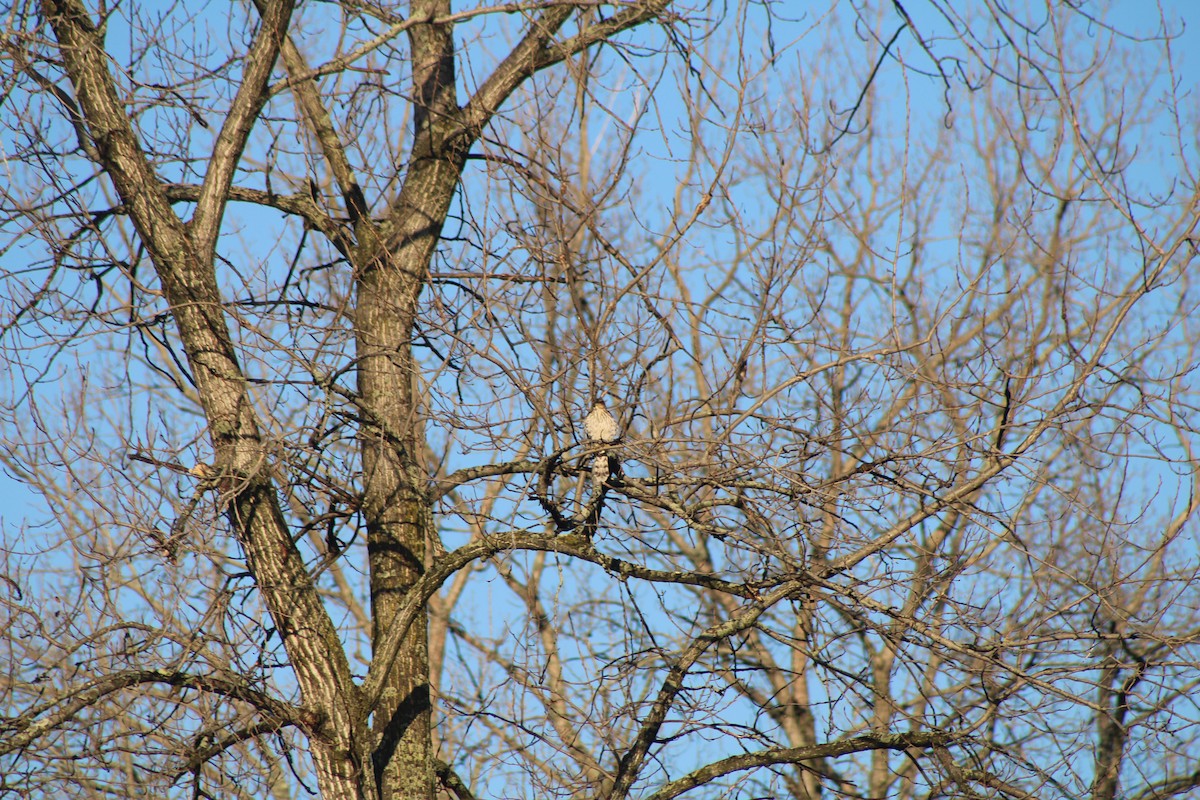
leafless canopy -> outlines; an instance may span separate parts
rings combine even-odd
[[[447,0],[217,3],[19,0],[5,8],[0,86],[0,340],[8,376],[0,416],[0,599],[0,797],[381,798],[1170,798],[1200,792],[1197,396],[1197,67],[1179,12],[1065,2],[800,3],[540,0],[475,5]],[[582,424],[594,399],[606,400],[620,438],[588,436]]]

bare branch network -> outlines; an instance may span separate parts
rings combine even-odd
[[[440,800],[478,798],[1163,799],[1200,793],[1200,583],[1196,293],[1198,197],[1193,10],[1164,1],[1152,13],[1074,3],[823,3],[526,2],[106,3],[19,0],[6,10],[0,76],[0,341],[7,375],[0,419],[0,599],[0,797]]]

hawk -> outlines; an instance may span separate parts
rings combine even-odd
[[[619,438],[617,424],[607,408],[603,400],[597,400],[584,421],[584,430],[589,442],[598,443],[614,443]],[[593,459],[591,467],[593,489],[598,492],[610,474],[609,454],[607,450],[601,450]]]

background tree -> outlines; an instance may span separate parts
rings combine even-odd
[[[1177,51],[1182,22],[1166,11],[1133,22],[1077,3],[1007,8],[831,4],[793,20],[790,5],[550,2],[452,8],[449,1],[165,7],[50,0],[6,12],[3,346],[11,368],[2,458],[30,499],[4,524],[5,671],[0,739],[0,787],[19,796],[629,797],[1173,797],[1197,793],[1197,597],[1194,308],[1196,108]],[[623,435],[615,444],[588,442],[582,421],[596,398],[607,402]],[[586,479],[603,453],[615,459],[607,482]]]

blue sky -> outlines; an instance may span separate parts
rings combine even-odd
[[[856,96],[863,63],[853,63],[853,47],[830,53],[818,49],[820,36],[802,40],[796,48],[784,51],[783,44],[801,37],[810,21],[801,20],[793,24],[777,21],[772,32],[782,55],[775,65],[763,67],[760,77],[761,93],[741,122],[779,127],[789,123],[789,99],[785,91],[803,83],[816,59],[828,58],[826,74],[817,76],[830,95],[813,107],[827,109],[829,100],[846,109]],[[671,217],[668,204],[679,179],[678,166],[671,157],[685,156],[690,134],[683,122],[683,106],[679,98],[680,85],[669,77],[657,85],[652,116],[646,119],[646,132],[638,140],[634,153],[635,175],[643,191],[639,219],[646,229],[635,232],[645,240],[670,228]],[[886,122],[911,126],[916,146],[932,142],[949,111],[938,78],[912,71],[905,76],[886,63],[879,76],[882,97],[891,102],[855,122],[882,125]],[[26,520],[43,520],[47,513],[40,499],[31,495],[24,485],[7,473],[0,478],[0,523],[10,541]],[[1163,4],[1167,17],[1181,16],[1186,12],[1197,18],[1197,25],[1186,26],[1182,37],[1172,46],[1181,83],[1178,91],[1189,96],[1200,82],[1196,54],[1200,52],[1200,15],[1189,2]],[[626,89],[638,82],[614,65],[605,79],[609,93],[616,119],[646,98]],[[468,188],[463,206],[474,215],[506,214],[510,208],[499,209],[505,199],[492,196],[482,181]],[[749,181],[729,204],[749,218],[768,213],[773,200]],[[720,259],[733,239],[717,228],[691,242],[686,249],[689,257]],[[94,365],[111,364],[112,352],[100,353],[84,342],[58,361],[55,368],[66,372]],[[1118,25],[1145,26],[1148,33],[1158,27],[1142,3],[1124,2],[1113,5],[1111,12]],[[509,624],[501,589],[492,594],[489,583],[484,589],[489,601],[478,605],[480,615],[487,618],[486,630],[495,633]],[[240,207],[226,221],[231,233],[228,251],[239,249],[238,239],[249,240],[257,233],[255,213]],[[1162,186],[1172,178],[1156,170],[1156,160],[1144,156],[1133,173],[1148,186]],[[743,35],[749,62],[762,63],[766,39],[761,25]],[[929,69],[929,60],[911,41],[903,38],[898,51],[914,70]],[[957,255],[954,231],[947,228],[944,241],[932,250],[934,259],[943,265],[952,264]],[[254,257],[272,261],[274,269],[286,269],[287,255],[282,245],[253,249]],[[467,451],[471,442],[459,442],[463,451],[455,454],[464,464],[490,460],[494,454]],[[957,276],[953,268],[945,267],[929,277],[935,286],[952,287]],[[5,253],[5,270],[14,272],[21,266],[22,252],[19,248]],[[774,154],[764,142],[762,151],[769,155],[796,160],[804,158],[803,147]],[[595,125],[592,138],[604,156],[605,134],[614,129]],[[711,288],[707,276],[697,271],[692,286],[699,295]],[[726,110],[735,86],[717,87],[713,91]],[[53,416],[55,396],[52,386],[43,393],[44,413]],[[878,31],[885,36],[896,29],[896,19],[885,14]],[[103,433],[104,418],[100,415],[97,429],[75,431],[82,441],[97,432]],[[120,406],[120,383],[105,388],[104,394]],[[928,10],[914,5],[908,9],[922,24],[928,19]],[[871,319],[863,318],[863,341],[869,341],[873,335]],[[697,200],[703,175],[690,188],[690,203]],[[499,238],[490,244],[501,250],[517,247]],[[158,422],[145,408],[128,414]],[[487,404],[487,391],[482,389],[469,399]],[[147,440],[170,437],[146,428]],[[937,25],[931,22],[924,31],[936,36]],[[1164,138],[1158,145],[1168,151],[1174,145]],[[956,113],[964,113],[966,105],[956,105]],[[809,121],[819,128],[819,114]],[[120,457],[120,448],[113,448],[113,457]],[[9,396],[22,387],[10,386]],[[1103,29],[1097,27],[1096,36],[1103,37]],[[14,370],[7,373],[11,379],[19,374]],[[563,574],[551,572],[551,580]],[[33,361],[43,356],[34,352]]]

